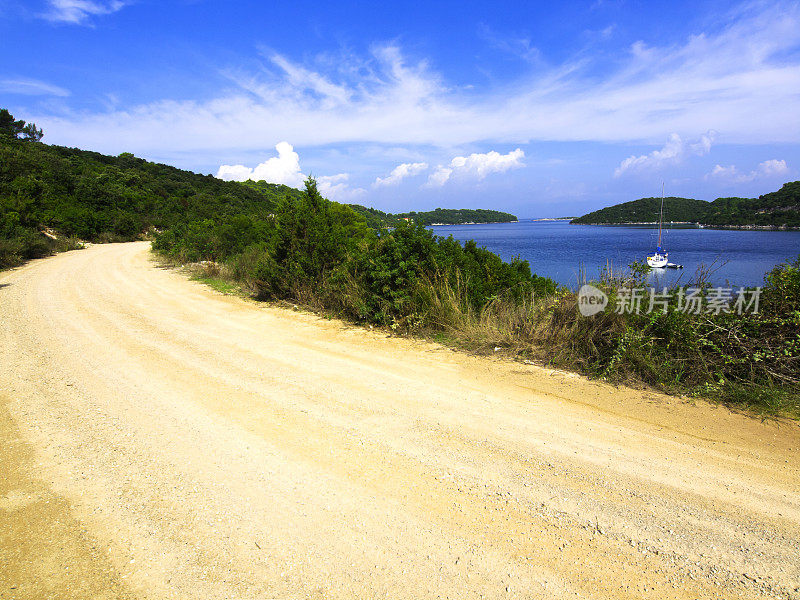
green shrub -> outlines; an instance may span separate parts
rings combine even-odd
[[[765,283],[761,296],[761,311],[768,315],[786,315],[800,310],[800,256],[793,261],[784,263],[775,267],[765,277]]]

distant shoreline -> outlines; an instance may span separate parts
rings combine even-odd
[[[589,223],[575,223],[571,217],[547,218],[525,219],[513,221],[498,221],[451,223],[432,223],[425,226],[430,227],[476,225],[518,223],[522,221],[539,222],[559,222],[568,221],[572,225],[578,225],[608,227],[629,226],[658,227],[658,221],[646,222]],[[673,221],[664,223],[665,228],[676,226],[682,228],[712,229],[719,230],[764,231],[800,231],[800,227],[788,226],[754,225],[706,225],[695,222],[685,221]]]
[[[449,223],[432,223],[426,226],[443,226],[466,225],[477,225],[494,224],[515,223],[519,223],[519,219],[514,221],[499,221],[477,222]]]
[[[765,225],[706,225],[694,222],[684,222],[672,221],[674,222],[664,223],[665,227],[672,225],[680,225],[703,229],[741,230],[770,231],[800,231],[800,227],[788,226],[783,225],[779,226]],[[603,226],[658,226],[658,221],[652,222],[629,222],[607,223],[569,223],[576,225]]]
[[[616,222],[612,223],[608,222],[601,222],[595,223],[571,222],[570,224],[580,225],[603,226],[624,226],[639,225],[656,226],[660,223],[657,221],[653,221],[651,222]],[[709,226],[702,225],[696,222],[678,221],[672,221],[668,222],[664,222],[664,226],[673,225],[684,225],[693,226],[699,228],[704,228]]]

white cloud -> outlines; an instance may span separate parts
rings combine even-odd
[[[541,65],[510,83],[486,84],[466,91],[467,85],[450,85],[422,59],[410,60],[397,46],[376,46],[368,56],[327,57],[299,64],[282,55],[269,55],[266,64],[250,73],[224,73],[231,84],[209,100],[165,100],[98,113],[36,114],[28,116],[44,127],[51,141],[112,152],[132,151],[138,154],[183,155],[189,152],[208,156],[224,151],[246,152],[262,148],[265,140],[291,139],[300,146],[364,143],[450,148],[470,144],[521,144],[536,141],[581,141],[656,143],[672,131],[683,138],[711,128],[723,132],[727,144],[796,143],[800,136],[800,55],[800,4],[778,3],[747,3],[720,17],[718,22],[684,40],[658,48],[638,41],[623,54],[581,52],[559,65]]]
[[[428,180],[427,185],[437,187],[442,186],[448,181],[450,177],[453,172],[453,169],[439,165],[434,172],[430,175]]]
[[[17,79],[8,79],[0,80],[0,92],[25,95],[46,95],[64,97],[69,96],[70,92],[64,88],[34,79],[19,78]]]
[[[106,1],[92,0],[48,0],[50,10],[41,16],[50,21],[76,24],[80,24],[87,20],[89,17],[109,14],[120,11],[127,3],[119,0]]]
[[[270,183],[282,184],[294,187],[300,187],[305,178],[300,169],[299,156],[290,144],[284,141],[275,146],[278,153],[278,157],[272,157],[253,168],[242,165],[221,165],[217,173],[218,178],[228,181],[244,181],[248,180],[263,181]]]
[[[789,169],[785,160],[772,159],[760,163],[758,167],[758,172],[764,176],[769,177],[788,174]]]
[[[686,144],[677,133],[672,133],[662,148],[645,155],[631,156],[623,160],[613,173],[616,178],[628,172],[644,171],[657,169],[665,165],[676,164],[682,161],[691,154],[702,156],[709,152],[715,136],[717,132],[709,131],[694,143]]]
[[[373,185],[376,186],[374,187],[397,185],[402,179],[416,175],[428,169],[428,164],[424,162],[417,163],[403,163],[394,168],[388,177],[384,178],[377,177]]]
[[[468,156],[458,156],[453,158],[447,167],[439,165],[429,178],[427,185],[432,186],[441,186],[454,176],[463,175],[483,180],[489,173],[501,173],[513,169],[523,167],[524,152],[518,148],[504,155],[494,151],[482,154],[474,153]]]
[[[753,181],[759,179],[773,178],[783,176],[789,174],[789,169],[785,160],[771,159],[760,163],[755,170],[748,172],[740,172],[734,164],[726,167],[718,164],[710,172],[705,175],[705,180],[715,180],[728,183],[744,183]]]
[[[707,180],[714,179],[734,183],[740,183],[750,181],[755,178],[741,172],[733,164],[727,167],[717,164],[712,170],[703,177]]]
[[[220,165],[216,177],[228,181],[241,181],[252,180],[285,185],[301,189],[307,176],[301,171],[299,155],[288,142],[282,141],[275,146],[278,156],[272,157],[252,168],[240,164],[234,165]],[[362,195],[367,192],[362,188],[351,188],[348,183],[349,174],[344,173],[334,175],[316,177],[318,191],[324,197],[343,202],[349,201]]]
[[[705,155],[709,153],[717,133],[716,131],[710,130],[701,136],[698,141],[690,145],[690,149],[692,153],[701,156]]]
[[[350,202],[365,194],[366,190],[362,188],[351,188],[348,183],[349,178],[349,174],[345,173],[341,173],[333,176],[324,176],[317,178],[318,190],[323,197],[340,202]]]

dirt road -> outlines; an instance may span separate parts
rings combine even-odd
[[[758,421],[718,408],[610,386],[515,363],[468,357],[431,344],[393,338],[307,315],[224,296],[152,263],[146,243],[95,246],[32,263],[0,277],[0,598],[620,598],[800,598],[800,427]]]

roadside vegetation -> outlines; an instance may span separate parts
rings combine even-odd
[[[303,191],[261,182],[233,183],[145,161],[127,153],[116,157],[44,144],[22,135],[16,124],[14,132],[0,134],[0,268],[80,244],[79,239],[98,242],[152,238],[154,251],[175,263],[196,265],[197,278],[228,294],[239,288],[257,299],[287,301],[333,316],[403,334],[428,337],[465,350],[510,356],[620,382],[649,385],[672,393],[708,398],[766,415],[800,416],[800,259],[781,265],[766,275],[758,313],[715,312],[694,314],[677,310],[616,313],[613,308],[627,289],[644,285],[642,270],[636,266],[623,275],[601,274],[594,284],[608,295],[610,308],[589,318],[580,315],[576,293],[532,273],[528,262],[520,260],[505,261],[475,244],[436,236],[420,222],[397,220],[389,228],[380,211],[362,211],[324,199],[311,178]],[[705,295],[712,292],[701,274],[695,283]]]
[[[671,393],[708,398],[765,415],[782,415],[800,419],[800,260],[778,266],[766,276],[757,312],[683,312],[677,309],[678,289],[674,290],[667,311],[646,312],[646,299],[640,312],[615,312],[621,293],[644,285],[644,269],[636,265],[624,275],[602,274],[594,284],[609,296],[609,309],[589,318],[579,314],[577,293],[531,273],[528,262],[516,260],[506,264],[486,249],[436,236],[420,224],[401,222],[395,228],[374,230],[353,209],[322,199],[313,180],[307,181],[305,194],[280,201],[272,218],[254,231],[246,222],[184,225],[157,235],[153,249],[179,263],[205,261],[201,270],[219,290],[220,280],[236,281],[253,297],[296,302],[311,309],[359,323],[382,326],[400,333],[428,337],[465,350],[511,356],[627,384],[646,384]],[[704,298],[714,293],[701,273],[693,284]]]
[[[472,242],[462,245],[452,238],[439,238],[421,224],[403,221],[394,228],[372,229],[362,216],[349,207],[322,198],[313,180],[307,180],[305,192],[298,197],[285,197],[266,221],[254,222],[241,216],[215,222],[208,220],[179,225],[156,235],[153,246],[156,251],[181,263],[206,261],[212,271],[220,270],[219,263],[223,263],[225,274],[244,284],[255,297],[263,299],[289,299],[319,310],[330,310],[342,317],[405,332],[438,331],[452,319],[451,311],[476,314],[489,302],[503,298],[518,301],[530,296],[554,294],[558,286],[551,280],[533,275],[526,261],[514,260],[508,263]]]

